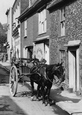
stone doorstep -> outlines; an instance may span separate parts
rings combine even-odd
[[[82,115],[82,98],[78,103],[74,103],[71,101],[64,101],[58,102],[55,104],[67,112],[72,115]]]
[[[75,113],[71,113],[71,115],[82,115],[82,112],[73,112]]]
[[[75,93],[67,91],[67,90],[63,91],[62,91],[60,95],[64,97],[70,98],[73,99],[79,99],[80,101],[76,103],[74,103],[71,101],[61,101],[56,103],[56,105],[60,107],[60,108],[64,110],[71,115],[82,115],[82,97],[76,95]]]

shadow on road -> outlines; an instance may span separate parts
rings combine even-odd
[[[0,115],[27,115],[14,101],[8,96],[1,96],[0,99]]]
[[[8,69],[4,66],[1,64],[0,65],[0,83],[9,83],[9,77],[10,73],[9,69]]]

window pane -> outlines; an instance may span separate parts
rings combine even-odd
[[[25,20],[24,25],[24,36],[27,36],[27,20]]]
[[[62,21],[61,24],[61,36],[64,36],[65,34],[65,21]]]

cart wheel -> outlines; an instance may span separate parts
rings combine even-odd
[[[10,76],[9,80],[10,92],[14,98],[14,96],[15,96],[17,92],[18,82],[18,75],[16,66],[12,66],[10,70]]]

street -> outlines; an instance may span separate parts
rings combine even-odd
[[[16,96],[17,97],[12,97],[9,90],[9,84],[0,84],[0,115],[69,115],[66,112],[61,109],[56,105],[48,106],[44,106],[46,105],[42,104],[42,101],[31,101],[30,94],[31,89],[30,88],[29,84],[21,85],[19,83],[18,88],[18,92]]]

